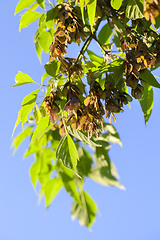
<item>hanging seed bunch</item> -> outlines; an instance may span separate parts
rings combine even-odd
[[[102,96],[105,101],[106,119],[107,117],[109,118],[109,122],[111,122],[111,117],[110,117],[111,115],[113,119],[116,123],[116,119],[115,118],[114,113],[118,113],[123,112],[123,110],[122,108],[125,103],[125,105],[132,101],[132,98],[126,93],[121,91],[115,86],[111,83],[108,80],[108,76],[106,72],[105,88]]]
[[[86,98],[82,97],[83,100],[80,99],[80,96],[82,96],[82,94],[78,87],[73,85],[69,88],[69,90],[67,94],[67,102],[64,108],[67,112],[68,120],[66,124],[67,126],[71,126],[74,129],[82,130],[83,132],[87,132],[88,134],[88,138],[90,139],[94,132],[98,137],[98,133],[101,129],[100,125],[99,124],[103,125],[103,116],[105,112],[104,111],[103,106],[100,100],[100,96],[102,92],[102,90],[98,82],[95,81],[90,90],[89,94]]]
[[[123,48],[126,53],[126,82],[127,86],[131,87],[132,89],[131,93],[133,97],[137,99],[141,97],[144,89],[143,85],[145,84],[143,80],[142,82],[139,78],[140,73],[143,73],[145,69],[154,65],[156,61],[156,57],[154,55],[149,49],[146,43],[142,42],[144,41],[139,38],[136,38],[133,34],[128,28],[127,31],[127,36],[125,40],[121,42]]]
[[[92,83],[90,88],[89,95],[85,98],[84,103],[84,107],[83,114],[80,120],[80,125],[81,129],[85,132],[88,132],[88,136],[89,138],[92,136],[93,132],[95,133],[97,137],[100,130],[103,130],[100,128],[104,126],[103,125],[104,120],[102,116],[106,113],[105,112],[103,106],[100,100],[100,98],[102,94],[103,91],[102,91],[101,87],[97,81],[93,80],[93,83]],[[100,124],[101,126],[101,127],[99,126]]]
[[[83,30],[84,26],[82,20],[78,17],[79,15],[76,10],[75,8],[74,8],[70,5],[66,3],[62,3],[64,4],[61,4],[56,7],[57,13],[55,20],[57,20],[56,31],[53,36],[53,41],[50,46],[50,59],[55,58],[59,57],[57,56],[65,55],[66,53],[67,44],[71,44],[73,40],[74,41],[79,44],[81,42],[80,37],[84,42],[85,38],[84,32]]]
[[[54,124],[55,123],[57,122],[59,118],[58,113],[60,110],[58,106],[55,101],[60,99],[59,96],[58,91],[56,91],[53,87],[52,89],[49,96],[45,97],[43,101],[44,109],[45,107],[46,114],[50,116],[50,122]]]
[[[71,77],[74,78],[75,76],[79,76],[77,77],[81,78],[83,77],[83,73],[82,64],[80,60],[76,63],[76,59],[74,58],[64,58],[60,56],[59,59],[61,61],[60,72],[66,75],[68,75],[68,73],[73,73],[69,75],[73,76]]]
[[[160,1],[158,0],[145,0],[144,3],[144,15],[147,21],[149,21],[150,20],[152,24],[155,24],[156,23],[155,18],[158,17],[160,9]]]

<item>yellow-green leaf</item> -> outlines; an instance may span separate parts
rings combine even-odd
[[[43,188],[44,194],[45,195],[46,207],[48,207],[51,203],[55,197],[62,187],[63,186],[63,182],[62,182],[61,178],[53,178],[46,182]]]
[[[114,9],[118,10],[121,6],[123,0],[111,0],[111,5]]]
[[[13,87],[29,83],[36,83],[30,76],[20,71],[18,71],[18,73],[15,77],[15,79],[14,79],[16,83],[11,87]]]
[[[32,144],[36,139],[38,139],[46,132],[51,128],[52,124],[48,124],[50,123],[49,118],[49,116],[46,116],[39,120],[37,127],[33,133],[31,141]]]
[[[43,31],[45,32],[40,33],[38,37],[38,42],[40,46],[46,54],[47,53],[49,52],[49,47],[52,42],[53,39],[51,33],[47,31]]]
[[[40,89],[38,89],[32,92],[24,98],[22,102],[22,106],[21,115],[22,125],[26,122],[28,121],[28,116],[29,114],[32,110],[36,102],[37,96],[37,94]]]
[[[35,21],[39,18],[41,17],[42,13],[37,12],[33,11],[29,12],[27,12],[23,14],[20,20],[19,30],[20,32],[22,28],[26,27],[30,24]]]
[[[18,113],[18,116],[15,124],[14,127],[12,134],[12,138],[14,134],[14,132],[16,128],[19,124],[21,120],[21,108]]]
[[[31,4],[35,2],[35,0],[26,0],[28,1],[24,0],[20,0],[17,5],[16,8],[14,15],[15,13],[15,15],[22,10],[29,7]]]
[[[142,94],[142,96],[139,100],[144,116],[145,124],[145,127],[147,123],[151,114],[153,106],[153,91],[152,86],[151,86],[147,84],[144,88],[144,90]]]
[[[91,30],[93,33],[93,27],[94,21],[96,10],[97,0],[93,0],[91,1],[87,4],[87,8],[89,20],[90,22]]]

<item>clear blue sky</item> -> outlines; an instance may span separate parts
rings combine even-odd
[[[90,239],[95,240],[99,239],[118,240],[160,240],[160,127],[159,123],[160,115],[160,90],[154,89],[154,108],[150,119],[145,129],[143,116],[138,101],[135,100],[131,105],[131,109],[125,106],[125,112],[117,115],[117,123],[114,125],[119,133],[123,144],[123,148],[113,145],[110,151],[110,156],[117,168],[120,176],[121,183],[126,187],[126,192],[112,187],[103,187],[91,181],[87,180],[85,184],[85,188],[97,203],[99,208],[100,213],[97,217],[96,221],[93,225],[91,232],[86,228],[79,225],[77,220],[72,221],[70,215],[70,211],[72,199],[64,190],[58,195],[46,213],[45,207],[44,198],[39,206],[37,203],[38,198],[32,187],[29,175],[29,169],[34,159],[32,157],[22,160],[28,141],[25,141],[20,147],[14,156],[10,147],[12,130],[17,117],[17,113],[21,106],[22,99],[30,92],[36,89],[35,85],[30,84],[14,88],[9,87],[14,84],[14,77],[19,70],[29,75],[36,81],[40,81],[41,76],[44,72],[43,64],[41,66],[34,50],[33,36],[36,29],[37,23],[23,30],[19,34],[18,30],[19,22],[19,16],[14,16],[14,12],[17,0],[10,1],[1,1],[0,27],[1,25],[0,47],[1,97],[0,152],[1,165],[0,170],[0,240],[35,240],[67,239]],[[48,55],[44,54],[42,59],[44,63],[48,61]],[[19,126],[14,134],[18,134],[21,129]],[[70,48],[69,54],[73,56],[73,49]],[[160,76],[160,72],[158,70],[155,74]],[[90,49],[97,47],[93,44]]]

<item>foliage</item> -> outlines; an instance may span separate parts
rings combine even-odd
[[[108,152],[112,143],[122,144],[117,132],[111,124],[111,116],[116,123],[115,113],[123,112],[123,106],[130,103],[133,98],[139,99],[146,125],[151,114],[153,106],[153,87],[160,88],[160,85],[152,73],[160,64],[160,40],[158,30],[160,23],[160,2],[156,0],[120,0],[91,0],[63,1],[59,0],[55,6],[50,0],[20,0],[16,7],[15,14],[22,11],[19,30],[38,20],[38,28],[34,36],[35,48],[40,61],[42,51],[49,54],[49,61],[44,66],[45,72],[41,79],[38,83],[25,73],[19,71],[15,78],[15,86],[31,83],[38,84],[39,88],[32,92],[23,99],[13,133],[20,122],[24,125],[22,132],[14,138],[12,146],[16,149],[26,137],[30,137],[30,144],[25,153],[24,158],[32,154],[36,157],[30,169],[30,177],[35,189],[38,181],[40,185],[40,197],[44,195],[47,208],[63,186],[73,199],[73,203],[71,213],[73,218],[78,217],[80,224],[90,227],[94,221],[98,210],[95,202],[83,188],[85,177],[105,186],[114,186],[125,189],[118,180],[118,175],[114,166],[109,157]],[[66,57],[68,44],[73,42],[79,45],[80,50],[76,58]],[[101,50],[101,56],[97,55],[88,48],[91,41],[95,41]],[[38,103],[37,99],[40,93],[45,97],[42,102]],[[42,83],[48,79],[47,87]],[[83,83],[87,78],[87,86]],[[88,146],[92,148],[88,152]]]

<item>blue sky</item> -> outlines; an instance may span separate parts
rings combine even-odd
[[[32,156],[23,161],[23,155],[26,149],[28,142],[27,140],[22,144],[14,156],[11,147],[11,134],[17,117],[17,113],[21,106],[22,99],[30,92],[36,89],[36,86],[30,84],[14,88],[10,88],[14,83],[14,78],[19,70],[31,76],[35,81],[39,81],[44,71],[43,64],[48,61],[48,54],[43,54],[42,59],[43,65],[40,64],[34,48],[33,37],[37,24],[37,22],[18,33],[19,20],[19,16],[14,16],[14,12],[17,0],[9,1],[1,1],[1,9],[0,22],[1,28],[0,49],[1,90],[0,99],[1,97],[0,152],[1,161],[0,174],[0,240],[64,239],[101,239],[103,238],[111,240],[160,240],[160,175],[159,171],[160,167],[160,127],[159,123],[160,115],[160,109],[159,105],[160,99],[160,90],[154,88],[154,106],[152,114],[146,128],[140,106],[137,100],[131,103],[131,110],[126,105],[124,113],[116,115],[117,123],[114,125],[119,133],[123,144],[122,148],[117,145],[113,145],[109,153],[111,158],[117,167],[121,183],[125,186],[126,191],[111,187],[103,187],[89,180],[86,181],[85,188],[97,203],[100,212],[97,216],[96,221],[93,225],[91,232],[86,228],[79,225],[77,220],[71,221],[70,212],[72,200],[68,194],[63,190],[58,195],[48,210],[46,212],[44,198],[39,206],[37,203],[38,198],[32,186],[29,175],[29,169],[34,159]],[[69,55],[73,57],[73,49],[69,48]],[[91,51],[96,48],[95,42],[90,47]],[[19,126],[14,134],[20,133],[21,127]],[[160,76],[158,69],[155,74]]]

